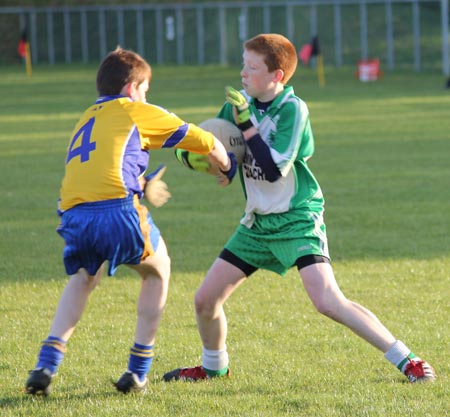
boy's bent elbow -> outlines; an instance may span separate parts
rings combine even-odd
[[[271,182],[269,183],[273,183],[276,182],[280,177],[281,179],[281,175],[277,175],[277,176],[266,177],[267,181]]]
[[[265,174],[265,178],[268,182],[273,183],[275,182],[282,177],[282,176],[278,169],[274,170],[269,171],[271,172],[266,172]]]

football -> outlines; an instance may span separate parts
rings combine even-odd
[[[233,152],[235,156],[238,166],[242,163],[244,158],[246,145],[241,132],[239,128],[232,123],[226,120],[218,118],[212,118],[204,121],[198,125],[201,128],[214,134],[214,135],[224,146],[228,152]]]

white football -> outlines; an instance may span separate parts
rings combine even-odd
[[[235,156],[237,164],[239,165],[243,162],[246,145],[242,133],[239,128],[232,123],[224,119],[216,118],[212,118],[204,121],[198,125],[201,128],[214,134],[214,135],[224,146],[228,152],[233,152]]]

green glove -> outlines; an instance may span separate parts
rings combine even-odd
[[[225,89],[226,97],[226,101],[235,107],[237,111],[237,117],[239,122],[238,126],[241,130],[245,130],[254,125],[250,120],[251,114],[249,108],[249,104],[246,99],[244,95],[237,90],[230,86],[226,86]]]
[[[180,149],[175,149],[175,155],[178,161],[190,169],[199,172],[206,173],[210,173],[211,167],[207,156],[205,155],[195,153]]]

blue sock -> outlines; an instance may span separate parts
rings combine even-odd
[[[50,370],[53,376],[55,374],[59,365],[63,359],[64,355],[66,351],[66,341],[54,336],[49,336],[46,340],[42,342],[42,346],[40,350],[38,358],[38,362],[35,368],[46,368]]]
[[[128,370],[136,374],[142,383],[150,369],[154,356],[153,345],[141,345],[134,342],[134,346],[130,350],[130,355],[128,367]]]

